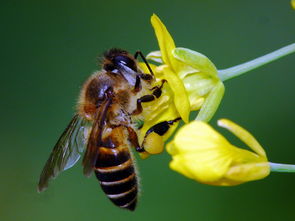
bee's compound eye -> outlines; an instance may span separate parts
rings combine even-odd
[[[116,67],[112,64],[104,64],[104,67],[103,68],[107,71],[113,71],[115,68]]]
[[[132,59],[127,56],[124,56],[120,55],[115,57],[114,57],[113,61],[115,65],[120,65],[118,66],[122,65],[126,66],[135,71],[137,71],[136,65],[134,61]]]

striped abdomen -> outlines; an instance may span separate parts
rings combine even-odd
[[[112,202],[116,205],[122,208],[125,208],[130,210],[134,210],[136,206],[137,200],[138,186],[137,182],[136,173],[128,147],[109,148],[105,147],[100,147],[96,164],[95,172],[96,176],[100,182],[102,188],[105,193]]]

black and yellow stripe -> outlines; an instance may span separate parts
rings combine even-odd
[[[128,147],[122,148],[123,147],[115,148],[100,147],[97,161],[96,162],[95,173],[97,178],[100,182],[102,188],[105,193],[112,202],[116,205],[122,208],[125,208],[130,210],[134,210],[136,206],[137,200],[138,187],[135,169],[133,163]]]

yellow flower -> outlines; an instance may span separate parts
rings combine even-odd
[[[163,64],[158,66],[151,64],[150,65],[156,78],[156,85],[161,85],[161,80],[165,79],[168,83],[164,83],[162,90],[162,95],[154,101],[142,104],[144,110],[143,112],[144,124],[140,131],[139,138],[140,143],[142,143],[146,133],[151,127],[160,122],[173,120],[180,117],[185,123],[189,123],[189,117],[190,111],[200,110],[197,119],[200,120],[209,121],[218,107],[224,92],[224,87],[217,74],[217,70],[212,62],[205,56],[197,52],[183,48],[176,48],[175,44],[171,36],[165,26],[157,16],[153,15],[151,19],[159,45],[160,51],[156,51],[149,54],[146,58]],[[162,138],[163,142],[167,140],[178,126],[178,123],[174,123],[168,131]],[[150,153],[159,153],[163,150],[162,146],[157,149],[149,150],[149,146],[146,146],[146,151]],[[143,72],[148,73],[149,71],[145,63],[139,63]],[[141,154],[144,159],[147,155]]]
[[[291,0],[291,5],[294,10],[295,8],[295,0]]]
[[[224,93],[224,86],[218,76],[216,67],[207,57],[200,53],[184,48],[176,48],[174,41],[165,26],[155,14],[151,18],[151,22],[154,28],[159,45],[160,51],[151,52],[147,57],[149,59],[163,64],[155,68],[155,74],[157,78],[166,79],[173,93],[173,100],[178,113],[185,122],[188,122],[189,115],[190,111],[200,110],[197,118],[198,120],[209,121],[217,110]]]
[[[251,148],[252,151],[242,149],[231,144],[220,134],[205,122],[199,121],[194,121],[186,125],[179,130],[174,139],[174,140],[167,145],[167,152],[172,155],[172,160],[170,163],[170,168],[190,178],[202,183],[213,185],[227,186],[236,185],[249,181],[261,179],[269,175],[270,171],[270,165],[268,161],[264,150],[253,136],[246,130],[234,123],[226,119],[218,120],[218,125],[227,129],[235,135]]]

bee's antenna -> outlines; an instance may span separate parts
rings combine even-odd
[[[139,54],[140,56],[146,65],[149,70],[152,76],[153,75],[154,77],[154,74],[152,70],[145,57],[142,53],[141,51],[136,51],[136,52],[134,56],[134,57],[136,60]]]

